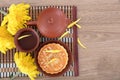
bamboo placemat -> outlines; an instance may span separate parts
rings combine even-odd
[[[62,75],[65,76],[78,76],[79,74],[78,54],[77,39],[77,29],[78,28],[74,27],[70,29],[67,29],[65,30],[70,32],[70,34],[65,37],[64,37],[60,40],[65,43],[68,46],[72,53],[72,62],[68,71],[64,74]],[[14,62],[14,58],[13,60],[14,54],[16,51],[16,49],[13,49],[8,51],[7,50],[6,55],[0,53],[0,78],[6,78],[10,76],[11,74],[15,75],[18,70],[16,67],[16,64]],[[46,8],[51,7],[55,7],[61,9],[67,16],[67,17],[73,21],[76,20],[77,16],[77,8],[74,6],[34,6],[30,8],[30,12],[29,13],[32,18],[33,21],[36,20],[37,17],[40,12]],[[39,35],[41,39],[42,42],[44,42],[52,39],[49,38],[46,38],[41,35],[38,30],[35,26],[28,26],[34,29]],[[0,13],[0,24],[3,19],[4,15]],[[0,9],[6,11],[7,13],[8,9],[7,7],[6,7],[1,7]],[[21,74],[18,75],[18,77],[23,77],[28,75],[26,75],[21,73]],[[40,76],[45,76],[45,75],[41,73],[41,74],[38,75]],[[57,40],[57,38],[53,39],[56,40]]]

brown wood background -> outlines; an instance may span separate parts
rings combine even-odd
[[[85,44],[87,47],[87,49],[82,49],[79,45],[79,73],[80,73],[79,77],[61,77],[49,78],[51,77],[45,78],[38,78],[38,80],[40,79],[41,80],[120,80],[120,0],[24,0],[0,0],[0,7],[4,6],[8,6],[13,3],[17,3],[24,2],[29,3],[32,5],[73,5],[77,6],[78,10],[78,18],[81,17],[81,21],[78,23],[81,24],[82,27],[83,28],[78,30],[78,36],[81,40],[81,42]],[[15,79],[17,80],[21,80],[22,79],[20,78]],[[26,80],[29,78],[23,78],[22,80],[24,79]]]

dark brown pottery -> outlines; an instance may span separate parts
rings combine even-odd
[[[14,40],[16,47],[19,51],[28,52],[32,52],[33,51],[38,47],[39,43],[39,37],[37,33],[31,28],[22,28],[24,29],[20,29],[16,34],[14,38]],[[30,35],[21,39],[19,39],[19,37],[24,36],[26,35]]]

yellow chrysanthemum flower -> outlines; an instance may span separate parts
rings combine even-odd
[[[14,59],[16,64],[18,68],[22,73],[26,74],[31,78],[29,79],[34,80],[34,78],[35,78],[37,74],[39,74],[39,72],[37,70],[37,68],[34,62],[34,58],[33,60],[29,53],[27,56],[27,53],[21,52],[18,53],[17,51],[14,56]]]
[[[5,26],[1,26],[3,27],[0,27],[0,33],[1,31],[0,36],[0,51],[5,54],[8,49],[16,48],[15,47],[14,42],[14,38],[12,36],[7,30]]]
[[[14,34],[20,29],[26,27],[26,23],[25,25],[26,21],[27,21],[31,19],[29,15],[28,17],[29,10],[27,9],[31,6],[30,5],[22,3],[20,4],[16,4],[18,5],[12,4],[9,8],[9,13],[5,16],[3,21],[1,25],[1,26],[5,26],[3,25],[7,24],[7,29],[12,35],[16,35]]]

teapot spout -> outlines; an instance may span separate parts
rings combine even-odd
[[[30,26],[37,26],[37,21],[31,21],[27,22],[27,25]]]

